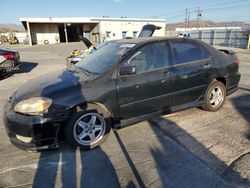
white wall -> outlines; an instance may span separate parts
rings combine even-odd
[[[26,41],[27,39],[27,34],[28,36],[27,32],[8,32],[4,33],[0,33],[0,34],[5,36],[9,39],[11,35],[16,36],[19,42],[19,43],[23,43],[25,39]]]
[[[27,40],[28,37],[28,33],[26,32],[16,32],[15,35],[19,41],[19,43],[23,43],[26,39]]]
[[[164,22],[154,22],[136,21],[100,21],[100,27],[101,41],[102,43],[105,37],[107,39],[105,40],[121,39],[122,37],[122,32],[127,30],[126,37],[133,37],[133,32],[136,31],[137,31],[137,35],[139,34],[143,26],[147,24],[154,24],[154,25],[162,27],[162,29],[158,30],[156,30],[153,36],[165,36],[165,27],[166,23]],[[107,37],[107,33],[105,32],[111,32],[110,35],[110,37]]]
[[[49,44],[56,44],[57,42],[56,40],[57,38],[59,43],[59,33],[37,33],[36,35],[37,39],[37,43],[38,45],[40,44],[44,44],[45,40],[49,41]]]
[[[55,24],[32,24],[31,27],[32,37],[32,41],[35,43],[40,44],[44,44],[44,41],[47,40],[49,41],[49,44],[53,44],[57,43],[56,39],[58,39],[58,42],[60,42],[59,35],[58,26]]]

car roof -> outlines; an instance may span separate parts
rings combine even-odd
[[[202,46],[206,48],[210,53],[213,53],[218,50],[216,49],[210,45],[204,42],[199,39],[188,38],[182,37],[144,37],[146,38],[141,38],[125,39],[117,40],[112,43],[130,44],[135,44],[135,48],[143,45],[146,44],[153,42],[162,41],[170,41],[172,40],[186,42],[192,42],[197,43]]]
[[[132,44],[130,43],[137,44],[141,44],[153,42],[162,41],[174,40],[185,41],[185,40],[188,41],[193,41],[201,43],[200,42],[202,41],[195,39],[186,38],[174,37],[147,37],[143,38],[139,38],[127,39],[123,39],[114,41],[114,43],[125,43]]]

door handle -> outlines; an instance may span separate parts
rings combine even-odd
[[[188,77],[188,75],[184,75],[186,74],[182,75],[181,74],[180,78],[185,79],[189,78]]]
[[[207,62],[204,66],[205,69],[206,67],[206,69],[211,67],[212,65],[208,63]]]

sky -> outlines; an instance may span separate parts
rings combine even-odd
[[[201,18],[203,20],[211,20],[216,22],[229,21],[242,21],[250,23],[250,0],[198,0],[131,0],[59,0],[0,0],[0,23],[9,23],[20,24],[18,17],[98,17],[102,16],[119,17],[124,16],[132,18],[165,18],[167,23],[183,22],[185,19],[185,11],[187,8],[190,13],[190,19],[193,20],[197,18],[197,8],[200,7],[202,11]]]

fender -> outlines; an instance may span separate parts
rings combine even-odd
[[[96,102],[91,102],[93,103],[86,103],[80,104],[75,107],[76,111],[91,110],[96,110],[99,112],[97,113],[103,114],[103,116],[107,118],[108,117],[113,117],[113,114],[104,104]]]

